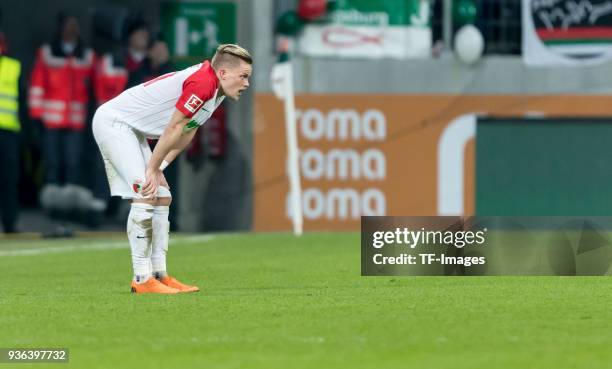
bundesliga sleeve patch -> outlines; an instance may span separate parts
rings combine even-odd
[[[198,109],[203,103],[203,101],[194,94],[192,94],[184,105],[185,108],[192,113],[195,113]]]

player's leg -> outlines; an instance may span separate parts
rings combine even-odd
[[[126,226],[128,238],[130,244],[134,276],[132,284],[132,291],[139,293],[177,293],[178,290],[165,286],[154,278],[152,278],[151,261],[151,255],[153,224],[153,212],[155,200],[141,198],[139,185],[144,182],[145,162],[141,149],[141,145],[144,138],[133,131],[127,125],[114,121],[108,112],[98,110],[94,118],[93,127],[94,135],[103,157],[112,195],[132,200],[131,207]]]
[[[165,285],[152,276],[152,262],[153,226],[154,206],[151,200],[135,199],[132,202],[127,225],[127,231],[132,253],[132,262],[134,273],[134,277],[132,283],[132,292],[139,293],[177,293],[179,290]]]
[[[153,225],[152,264],[154,276],[164,284],[170,287],[175,288],[183,292],[195,292],[200,291],[198,287],[182,283],[172,276],[168,275],[166,261],[166,257],[168,249],[170,224],[168,219],[169,215],[169,208],[172,200],[169,189],[161,186],[158,191],[158,198],[154,208]]]
[[[163,197],[158,197],[153,210],[153,227],[152,250],[152,254],[151,258],[153,275],[158,279],[161,279],[167,276],[166,256],[168,248],[170,223],[168,218],[169,214],[169,209],[172,199],[169,189],[161,186],[158,191],[158,196],[163,195]]]
[[[136,284],[142,284],[151,278],[152,274],[151,265],[151,251],[153,206],[151,204],[136,202],[132,202],[126,225],[128,239],[131,247],[131,253],[133,270],[134,274],[133,279]]]
[[[153,214],[152,253],[151,257],[153,276],[164,284],[170,287],[175,288],[183,292],[195,292],[200,291],[198,287],[185,284],[168,275],[166,261],[166,257],[169,244],[169,233],[170,229],[169,214],[170,207],[172,200],[172,196],[169,188],[161,186],[158,189],[157,197],[154,203]],[[151,150],[148,144],[141,145],[142,154],[146,162],[150,161],[151,154]]]

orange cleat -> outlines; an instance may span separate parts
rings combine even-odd
[[[162,283],[153,277],[150,277],[145,283],[139,284],[132,280],[131,288],[131,292],[139,294],[146,293],[169,294],[175,294],[180,292],[178,289],[170,287]]]
[[[196,286],[192,286],[184,284],[180,282],[174,278],[169,276],[165,276],[158,280],[166,286],[179,290],[179,292],[185,292],[183,293],[194,292],[198,292],[199,288]]]

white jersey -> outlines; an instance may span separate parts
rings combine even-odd
[[[192,120],[189,125],[191,127],[200,126],[205,123],[223,100],[225,96],[217,97],[219,90],[219,82],[209,62],[207,62],[192,66],[183,70],[166,74],[152,80],[129,89],[107,102],[101,107],[111,109],[119,121],[123,122],[139,132],[150,138],[158,138],[169,123],[173,112],[177,109]]]

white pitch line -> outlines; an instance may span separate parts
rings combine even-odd
[[[127,240],[124,241],[95,243],[90,243],[83,245],[72,245],[51,247],[24,249],[0,251],[0,257],[11,256],[25,256],[46,254],[55,253],[62,253],[74,251],[110,250],[117,249],[129,249],[129,244]],[[169,244],[171,244],[209,242],[217,237],[213,235],[195,235],[193,236],[183,236],[176,239],[171,239]]]

